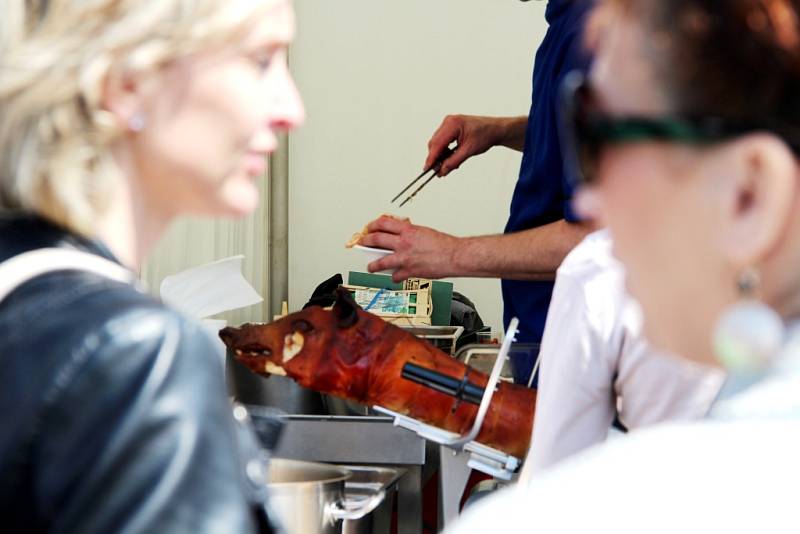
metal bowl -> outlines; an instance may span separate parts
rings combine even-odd
[[[318,463],[284,459],[273,459],[270,463],[267,487],[269,492],[269,506],[271,514],[284,528],[287,534],[325,534],[342,532],[342,521],[361,519],[380,505],[386,493],[381,490],[354,501],[348,501],[345,497],[345,482],[353,475],[349,470],[341,467]]]

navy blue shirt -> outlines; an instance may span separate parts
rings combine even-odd
[[[559,139],[559,90],[564,76],[572,70],[588,71],[590,59],[583,42],[583,28],[588,13],[594,4],[592,0],[550,0],[546,9],[546,19],[549,25],[545,38],[536,53],[534,65],[532,103],[527,125],[525,143],[519,177],[512,200],[509,219],[505,229],[506,234],[546,225],[562,219],[572,222],[578,221],[571,208],[572,185],[565,175]],[[516,341],[523,343],[540,343],[542,335],[553,288],[553,282],[503,280],[504,320],[506,328],[512,316],[520,319],[520,332]],[[524,361],[514,361],[516,379],[526,381],[534,362],[532,357]]]

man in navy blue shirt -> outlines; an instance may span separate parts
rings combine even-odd
[[[439,278],[450,277],[502,277],[505,325],[514,315],[520,319],[519,342],[540,342],[552,291],[555,272],[566,255],[591,229],[577,220],[571,209],[572,185],[564,174],[557,122],[560,84],[565,75],[575,69],[588,71],[589,61],[583,45],[583,27],[593,2],[589,0],[549,0],[546,12],[549,29],[536,54],[534,65],[532,105],[528,116],[505,118],[456,115],[446,117],[429,142],[429,154],[424,167],[429,168],[444,149],[454,141],[459,144],[455,153],[443,163],[438,175],[445,176],[472,156],[483,153],[495,145],[523,151],[522,165],[512,200],[509,219],[503,235],[460,238],[384,216],[369,224],[367,235],[360,241],[363,245],[390,249],[396,252],[370,264],[369,271],[395,269],[394,279],[398,281],[409,277]],[[526,376],[534,362],[515,362],[521,369],[517,376]]]

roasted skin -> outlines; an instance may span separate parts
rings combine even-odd
[[[379,405],[447,430],[464,434],[472,426],[478,407],[402,378],[401,371],[405,362],[412,362],[458,379],[468,373],[469,381],[484,388],[489,376],[472,369],[412,335],[359,308],[346,292],[341,292],[331,312],[314,306],[269,324],[246,324],[239,328],[225,328],[220,333],[221,338],[239,361],[260,375],[276,374],[289,376],[302,386],[324,393],[356,401],[368,405]],[[531,436],[536,397],[535,390],[501,382],[494,396],[477,441],[520,458],[527,453]]]

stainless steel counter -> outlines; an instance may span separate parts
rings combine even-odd
[[[287,424],[275,455],[279,457],[335,463],[379,464],[404,465],[422,465],[425,461],[425,441],[414,434],[393,425],[393,419],[389,417],[359,416],[322,416],[290,415],[286,417]]]

